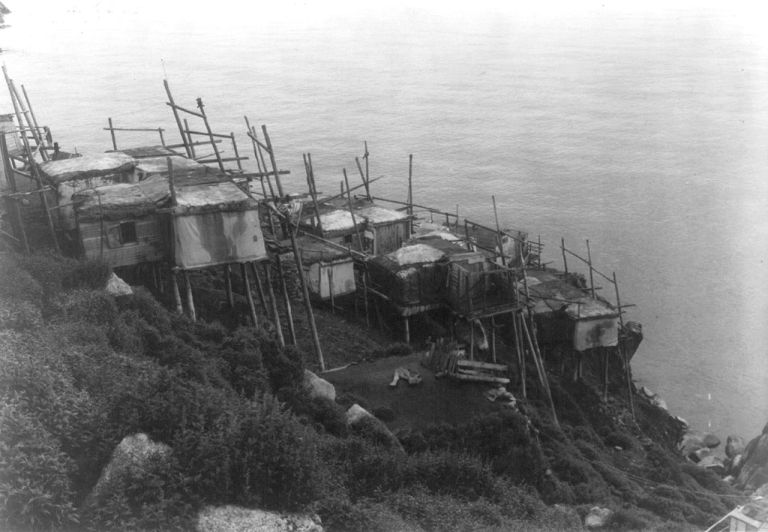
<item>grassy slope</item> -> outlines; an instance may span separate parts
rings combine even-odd
[[[647,403],[638,403],[636,422],[628,414],[620,394],[603,404],[590,384],[552,383],[561,429],[554,425],[530,375],[530,396],[519,412],[494,412],[460,420],[461,426],[422,423],[398,434],[409,455],[379,445],[371,433],[349,433],[340,406],[307,399],[298,384],[306,357],[296,350],[281,350],[267,332],[237,326],[237,316],[224,320],[228,327],[191,322],[169,314],[145,293],[116,300],[94,289],[106,272],[102,267],[45,257],[23,258],[2,254],[0,284],[0,507],[0,528],[185,529],[200,505],[229,503],[273,509],[318,511],[330,529],[348,530],[493,529],[569,529],[579,526],[575,514],[597,504],[617,509],[613,529],[703,527],[731,507],[733,492],[713,475],[680,462],[673,449],[677,428],[668,415]],[[142,430],[175,449],[171,460],[146,477],[128,478],[121,488],[90,505],[85,502],[115,444],[126,435]],[[329,368],[351,359],[379,356],[387,351],[382,335],[320,309],[317,319]],[[300,348],[311,347],[302,306],[294,304]],[[405,429],[403,410],[418,407],[418,394],[394,410],[393,426]],[[554,508],[555,503],[569,505],[570,511]],[[201,309],[203,315],[217,316],[214,310]],[[290,410],[272,400],[276,395]],[[461,392],[475,397],[470,386]]]

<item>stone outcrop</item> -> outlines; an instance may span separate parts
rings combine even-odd
[[[321,398],[326,399],[332,402],[336,400],[336,391],[334,385],[318,376],[309,370],[304,370],[304,386],[311,398]]]
[[[113,272],[107,281],[105,288],[106,292],[114,296],[130,295],[133,294],[133,291],[129,284],[119,277]]]
[[[591,508],[588,514],[585,518],[584,523],[585,527],[589,529],[602,528],[606,526],[613,514],[612,510],[596,506]]]
[[[152,442],[146,434],[141,433],[125,437],[114,450],[110,461],[103,471],[97,483],[92,490],[88,497],[88,504],[97,504],[131,484],[140,484],[142,480],[162,471],[167,466],[171,452],[171,448],[165,444]]]
[[[354,431],[367,438],[375,442],[383,445],[389,448],[398,449],[404,453],[405,452],[400,442],[384,423],[359,405],[354,403],[346,412],[347,425]]]
[[[315,515],[289,514],[276,513],[255,509],[250,509],[234,506],[222,506],[220,507],[206,507],[198,515],[195,530],[199,532],[254,532],[258,531],[271,532],[323,532],[323,528],[319,517]]]
[[[738,476],[736,482],[736,487],[743,489],[752,490],[757,489],[768,483],[768,425],[767,423],[761,435],[749,442],[743,454],[743,462]]]
[[[738,436],[732,435],[728,435],[726,442],[725,453],[728,458],[733,459],[738,455],[742,455],[745,450],[745,443],[744,439]]]

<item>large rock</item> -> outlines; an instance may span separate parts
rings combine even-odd
[[[125,437],[114,450],[110,461],[102,472],[101,476],[88,497],[88,504],[97,504],[101,501],[131,485],[141,485],[142,480],[158,473],[168,466],[171,448],[165,444],[152,442],[146,434],[141,433]]]
[[[311,398],[321,398],[326,399],[332,402],[336,400],[336,391],[334,385],[308,370],[304,370],[304,385],[308,392]]]
[[[763,434],[749,442],[745,450],[742,467],[736,482],[737,487],[750,490],[759,488],[768,482],[768,432],[764,429]]]
[[[712,455],[704,456],[697,465],[702,468],[707,469],[721,476],[725,476],[726,472],[726,468],[723,462],[719,457]]]
[[[726,442],[725,453],[728,458],[732,459],[739,455],[743,453],[745,449],[745,443],[744,439],[738,436],[732,435],[728,435]]]
[[[129,295],[133,294],[133,291],[129,284],[124,281],[113,272],[107,282],[105,287],[105,291],[112,295],[116,296]]]
[[[688,458],[697,451],[705,447],[702,437],[695,433],[686,433],[678,446],[683,456]]]
[[[346,411],[346,418],[348,426],[354,431],[366,438],[382,445],[405,452],[400,442],[383,422],[374,416],[358,404],[354,404]]]
[[[206,507],[198,515],[196,526],[196,532],[255,532],[259,531],[268,532],[323,532],[323,528],[319,517],[315,515],[287,514],[276,513],[255,509],[250,509],[234,506],[223,506],[221,507]]]
[[[585,517],[584,524],[588,529],[597,528],[601,528],[607,525],[610,519],[613,514],[612,510],[596,506],[591,508],[587,516]]]
[[[721,444],[721,440],[715,435],[710,433],[706,433],[702,439],[703,444],[708,448],[713,449],[717,447]]]

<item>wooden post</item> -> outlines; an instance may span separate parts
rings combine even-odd
[[[493,207],[496,227],[497,233],[497,239],[499,248],[499,252],[502,260],[502,265],[506,267],[506,259],[503,248],[503,241],[502,234],[499,223],[496,203],[495,196],[492,196]],[[523,259],[521,254],[521,256],[521,262]],[[525,266],[522,263],[521,266]]]
[[[410,321],[408,316],[404,316],[404,336],[405,342],[406,344],[410,344]]]
[[[548,399],[555,424],[559,429],[559,424],[546,373],[546,369],[543,364],[537,344],[532,339],[532,335],[529,331],[524,318],[521,321],[524,334],[532,354],[532,357],[536,365],[538,376],[543,389]]]
[[[343,172],[344,178],[344,182],[346,185],[346,190],[348,203],[348,207],[352,218],[353,225],[358,241],[360,251],[364,250],[363,240],[356,222],[356,218],[354,212],[352,204],[351,191],[349,185],[346,169],[344,167]]]
[[[184,147],[188,158],[193,159],[194,155],[191,150],[190,146],[190,142],[186,135],[177,109],[172,95],[169,86],[167,79],[163,80],[165,90],[169,100],[169,104],[172,110],[182,141]]]
[[[367,268],[367,264],[363,263],[363,271],[361,276],[363,285],[364,297],[364,308],[366,324],[366,328],[370,328],[369,306],[368,301],[369,294],[368,293],[368,288],[367,279],[368,275]]]
[[[190,134],[191,129],[189,126],[188,120],[189,119],[185,118],[183,120],[185,132],[188,138],[192,139],[191,132]],[[190,142],[189,146],[189,150],[191,151],[193,159],[197,157],[196,155],[195,148],[195,144],[194,142]]]
[[[491,333],[491,348],[492,362],[495,363],[497,362],[496,350],[495,319],[494,317],[491,317],[490,323]]]
[[[104,240],[104,218],[101,198],[101,194],[97,192],[96,194],[98,199],[100,220],[100,259],[103,260]]]
[[[254,279],[257,289],[257,291],[264,314],[268,316],[269,312],[266,303],[261,279],[255,264],[255,262],[250,262],[250,266]]]
[[[408,203],[409,225],[409,235],[413,233],[413,196],[412,173],[412,167],[413,155],[409,153],[409,160],[408,183]]]
[[[321,371],[325,371],[325,364],[319,338],[312,308],[307,284],[303,274],[303,268],[300,254],[289,218],[287,221],[291,243],[299,272],[299,279],[302,290],[305,307],[312,335],[314,347]]]
[[[369,184],[361,166],[359,158],[355,156],[355,161],[358,169],[366,192],[366,196],[369,201],[371,201],[371,196],[370,191]]]
[[[189,316],[192,321],[196,321],[196,314],[191,283],[187,270],[182,270],[182,271],[186,286],[186,294]]]
[[[369,169],[369,154],[368,150],[367,141],[364,141],[364,154],[363,156],[365,160],[365,179],[366,183],[370,184]],[[368,187],[365,188],[368,190]]]
[[[234,308],[234,298],[232,286],[231,271],[230,264],[225,264],[224,267],[225,282],[225,286],[227,301],[228,305],[230,309]]]
[[[34,113],[32,109],[31,103],[25,88],[22,83],[21,88],[26,104],[28,124],[31,117],[31,125],[38,136],[38,138],[43,146],[49,145],[39,133],[40,129]],[[43,160],[47,160],[47,153],[43,150],[42,152]]]
[[[199,109],[207,132],[214,151],[215,156],[220,170],[223,174],[226,172],[220,153],[211,128],[208,121],[206,114],[204,110],[204,106],[201,98],[199,96],[196,101],[198,109]]]
[[[242,172],[243,168],[242,169],[242,164],[240,159],[238,150],[235,137],[234,132],[230,132],[230,137],[232,142],[234,155],[236,163],[238,167],[238,170]]]
[[[620,331],[619,332],[618,351],[625,367],[625,375],[627,382],[627,386],[628,400],[633,418],[635,417],[634,401],[632,387],[633,386],[631,372],[630,362],[623,348],[621,340],[621,335],[624,330],[623,314],[620,297],[618,285],[615,272],[613,272],[613,282],[615,290],[616,299],[619,316]]]
[[[561,237],[561,248],[564,265],[564,271],[566,275],[568,274],[568,270],[566,254],[564,240],[565,239]]]
[[[272,313],[278,339],[282,347],[286,346],[281,326],[281,322],[277,305],[277,303],[272,284],[270,266],[269,262],[265,262],[265,277],[272,308]]]
[[[247,269],[246,263],[241,263],[241,271],[243,279],[244,287],[245,292],[252,322],[253,322],[254,327],[258,327],[258,320],[251,290]]]
[[[595,298],[595,291],[593,275],[593,270],[591,257],[591,253],[589,241],[587,238],[586,243],[588,255],[588,263],[589,271],[590,285],[591,295],[594,300]]]
[[[262,125],[262,131],[264,136],[265,142],[274,174],[275,180],[280,198],[284,198],[284,193],[281,182],[279,176],[274,150],[269,135],[267,131],[266,125]]]
[[[171,268],[171,276],[172,290],[174,298],[175,306],[176,313],[180,315],[183,314],[182,302],[178,285],[177,272],[176,268]]]
[[[608,397],[608,393],[609,361],[607,348],[603,347],[600,350],[602,358],[602,364],[603,372],[602,376],[603,386],[603,400],[607,402]]]
[[[521,336],[522,332],[520,330],[518,316],[518,312],[513,312],[513,326],[515,337],[515,345],[518,363],[518,368],[521,380],[522,393],[523,398],[527,398],[526,381],[527,375],[526,377],[525,357],[524,348]]]
[[[319,205],[317,199],[316,183],[315,183],[311,159],[311,154],[303,155],[309,190],[312,198],[315,211],[318,230],[322,238],[324,235],[321,221]]]
[[[16,193],[17,189],[12,166],[10,162],[6,138],[5,134],[0,133],[0,155],[2,158],[3,169],[11,189],[12,193]],[[7,199],[13,206],[14,214],[16,218],[20,234],[18,235],[24,246],[26,254],[30,254],[31,251],[29,245],[20,207],[15,197]]]
[[[475,345],[475,334],[474,325],[473,321],[470,319],[467,321],[469,322],[470,330],[470,360],[474,360],[475,356],[474,357]]]
[[[110,131],[113,148],[116,152],[117,148],[116,137],[113,125],[112,118],[110,117],[109,116],[108,121],[109,129]]]
[[[329,286],[329,291],[331,308],[332,314],[335,314],[335,297],[334,293],[333,272],[333,263],[327,270],[327,275]]]
[[[292,345],[297,345],[297,341],[293,319],[292,308],[286,282],[281,258],[279,253],[276,253],[275,257],[278,270],[280,284],[287,316],[288,326],[292,342]],[[271,211],[268,214],[269,222],[272,233],[277,238],[274,222]],[[300,279],[303,279],[303,272],[298,272]],[[293,235],[292,231],[288,231]]]

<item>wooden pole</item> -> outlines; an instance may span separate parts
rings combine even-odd
[[[17,113],[17,117],[22,136],[28,141],[25,131],[29,130],[32,134],[32,137],[36,144],[36,150],[39,151],[41,158],[44,162],[48,160],[47,152],[45,151],[43,142],[39,132],[31,120],[29,110],[25,108],[24,104],[13,81],[7,76],[7,72],[3,69],[5,74],[6,80],[11,93],[12,101],[15,107],[20,108],[20,113]],[[30,156],[30,161],[32,161],[32,152],[30,148],[29,152]],[[23,123],[26,122],[26,127]]]
[[[555,425],[559,428],[559,423],[551,393],[545,368],[542,361],[538,346],[532,339],[532,335],[529,331],[524,319],[523,317],[522,324],[522,328],[527,341],[531,350],[532,356],[534,360],[542,387],[546,395],[550,405]]]
[[[238,170],[242,172],[243,169],[237,146],[234,132],[230,132],[230,137],[232,142],[234,155],[235,160],[238,167]]]
[[[292,345],[297,345],[297,342],[290,299],[287,288],[284,271],[281,258],[279,253],[275,254],[276,263],[278,270],[280,284],[287,316],[288,326],[292,342]],[[269,223],[272,233],[276,236],[275,226],[271,211],[268,213]],[[303,279],[303,273],[299,271],[299,277]]]
[[[361,179],[365,188],[367,200],[371,201],[371,198],[369,184],[366,176],[363,171],[359,158],[355,156],[355,161],[361,177]]]
[[[306,281],[303,274],[303,268],[300,254],[294,233],[291,227],[291,223],[288,218],[286,221],[288,225],[291,243],[299,272],[299,279],[302,290],[305,307],[311,330],[316,356],[317,356],[321,371],[325,371],[325,364],[316,325]]]
[[[5,134],[0,133],[0,156],[2,156],[2,162],[5,175],[8,182],[11,188],[12,193],[16,193],[17,189],[12,166],[10,162],[6,138]],[[19,238],[23,243],[26,254],[31,254],[20,206],[15,198],[7,200],[13,205],[14,215],[16,218],[19,230]]]
[[[264,269],[265,267],[265,278],[272,308],[272,314],[277,335],[281,346],[285,347],[286,343],[283,334],[277,303],[272,284],[271,273],[271,267],[269,262],[265,262]]]
[[[219,168],[222,173],[226,172],[220,153],[211,128],[205,112],[203,103],[201,98],[199,96],[196,101],[199,110],[201,115],[212,146],[214,151],[215,157],[217,161]]]
[[[179,289],[177,275],[177,271],[174,267],[171,271],[171,276],[172,290],[174,298],[176,313],[180,315],[183,314],[182,302]]]
[[[527,398],[526,381],[527,377],[526,372],[524,349],[522,341],[520,328],[519,326],[518,311],[513,314],[513,326],[515,337],[515,345],[518,363],[518,368],[520,375],[523,398]]]
[[[365,179],[366,183],[370,183],[369,168],[369,152],[368,150],[367,141],[364,141],[364,154],[363,156],[365,160]],[[368,190],[368,187],[365,188]]]
[[[601,351],[603,372],[602,376],[603,386],[603,400],[607,402],[608,394],[609,361],[607,348],[603,347],[599,350]]]
[[[590,246],[589,241],[587,238],[586,243],[588,255],[588,259],[589,275],[590,281],[591,297],[595,300],[595,291],[593,275],[593,271]]]
[[[113,125],[112,119],[110,116],[108,119],[108,123],[112,142],[113,148],[116,152],[117,148],[116,138],[115,131]]]
[[[314,178],[311,159],[311,154],[302,155],[303,156],[307,178],[307,182],[312,199],[316,217],[317,226],[321,237],[325,236],[324,235],[321,221],[319,205],[317,199],[316,184]]]
[[[186,289],[186,296],[189,315],[190,318],[193,322],[196,321],[196,314],[191,283],[187,270],[181,270],[185,281]]]
[[[470,330],[470,360],[474,360],[475,356],[474,357],[475,351],[475,332],[474,325],[473,321],[470,319],[467,321],[469,322]]]
[[[496,201],[494,196],[492,196],[493,207],[496,227],[497,233],[497,240],[499,248],[499,252],[502,260],[502,265],[506,267],[507,265],[503,247],[503,239],[498,217]]]
[[[282,198],[285,196],[282,185],[280,180],[275,156],[274,151],[269,135],[267,131],[266,125],[262,125],[262,130],[264,137],[265,142],[274,174],[275,180],[280,198]]]
[[[361,278],[362,278],[364,297],[364,308],[366,324],[366,328],[370,328],[369,306],[368,299],[368,286],[367,279],[368,275],[367,268],[367,264],[363,263],[363,270]]]
[[[163,82],[165,90],[169,100],[169,104],[172,110],[182,141],[183,147],[184,147],[188,158],[194,159],[194,155],[191,150],[190,145],[190,141],[187,137],[183,126],[168,83],[167,79],[164,79]]]
[[[234,297],[232,288],[231,269],[230,264],[226,264],[224,267],[225,283],[225,287],[228,305],[230,309],[234,308]]]
[[[492,363],[496,363],[497,359],[496,352],[496,340],[495,329],[496,327],[495,322],[495,318],[491,316],[491,321],[490,325],[491,331],[491,347]]]
[[[568,274],[568,270],[566,254],[564,240],[565,239],[561,237],[561,248],[564,266],[564,271],[566,275]]]
[[[190,134],[191,129],[189,126],[188,120],[189,119],[185,118],[183,120],[185,132],[187,136],[187,137],[191,139],[191,132]],[[190,142],[189,146],[192,156],[193,159],[196,158],[195,144],[194,142]]]
[[[241,273],[243,278],[244,288],[250,313],[251,319],[254,327],[258,327],[258,320],[256,310],[250,285],[246,263],[241,263]]]
[[[31,103],[25,88],[23,84],[21,86],[22,93],[26,104],[26,108],[28,113],[28,122],[31,117],[32,124],[37,134],[42,146],[48,145],[45,138],[38,133],[40,129],[31,105]],[[43,160],[47,160],[47,154],[43,158]]]
[[[257,291],[264,314],[268,316],[269,312],[266,303],[265,296],[262,284],[261,278],[256,267],[255,262],[250,262],[251,273],[252,272],[257,289]]]
[[[335,314],[335,296],[334,292],[333,269],[333,265],[331,264],[327,271],[327,275],[329,286],[329,291],[331,308],[332,314]]]
[[[413,235],[413,190],[412,173],[412,169],[413,155],[409,153],[409,160],[408,183],[408,199],[409,229],[409,233]]]
[[[101,194],[97,192],[96,194],[98,199],[100,220],[100,259],[103,260],[104,240],[104,218],[102,205]]]
[[[363,240],[358,227],[352,204],[351,190],[350,188],[346,170],[344,167],[343,172],[344,178],[344,182],[346,185],[346,190],[348,203],[348,207],[352,218],[353,225],[358,241],[360,251],[364,250]]]
[[[618,285],[615,272],[613,272],[613,282],[615,290],[616,299],[619,316],[620,331],[618,345],[618,351],[625,367],[625,375],[627,382],[627,386],[628,400],[633,418],[635,417],[634,401],[632,387],[632,379],[630,363],[626,353],[623,348],[621,341],[621,335],[624,330],[624,326],[623,315]]]

